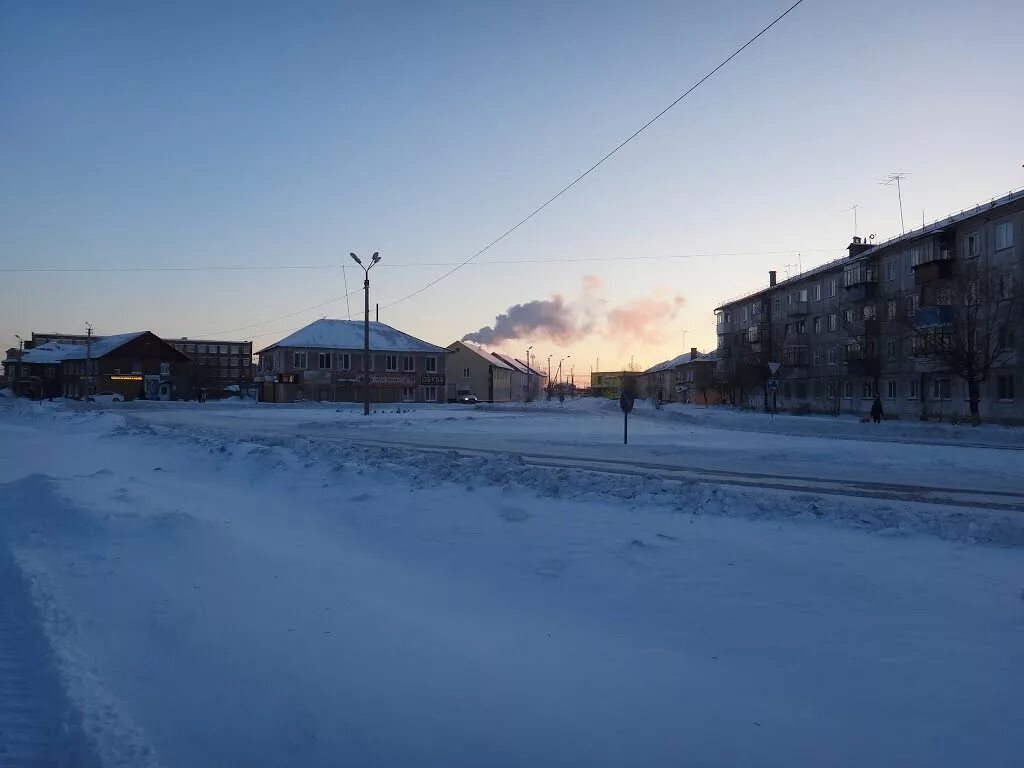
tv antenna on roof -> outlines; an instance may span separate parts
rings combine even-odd
[[[854,236],[857,236],[858,232],[857,213],[857,209],[862,206],[858,204],[854,204],[849,208],[845,211],[852,211],[853,215],[854,227]]]
[[[884,186],[889,186],[893,184],[897,186],[899,206],[901,219],[901,228],[904,236],[906,232],[903,213],[901,191],[901,187],[900,182],[912,174],[900,172],[900,173],[889,174],[886,180],[879,183]]]

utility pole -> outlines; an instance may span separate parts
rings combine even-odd
[[[86,366],[86,397],[93,395],[93,384],[91,358],[91,341],[93,328],[87,321],[86,325],[87,333]]]
[[[364,350],[363,363],[364,407],[363,411],[364,415],[369,415],[370,411],[370,355],[369,332],[369,288],[370,284],[368,273],[381,259],[378,252],[374,252],[369,265],[365,266],[355,253],[350,253],[351,258],[364,270]]]
[[[526,376],[527,386],[525,398],[526,402],[531,402],[533,396],[531,383],[531,375],[532,369],[530,365],[530,353],[533,347],[531,346],[526,349],[526,369],[527,367]]]
[[[902,234],[906,233],[905,227],[901,193],[901,181],[909,177],[910,173],[902,173],[889,174],[886,180],[879,184],[886,186],[896,185],[898,194],[898,198],[901,221]]]
[[[551,400],[551,389],[552,385],[551,378],[551,360],[554,355],[549,355],[547,363],[547,384],[546,388],[547,392],[547,400]]]

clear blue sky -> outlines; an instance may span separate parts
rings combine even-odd
[[[768,0],[720,3],[647,2],[423,3],[7,2],[0,5],[0,267],[253,265],[341,263],[348,251],[380,251],[386,261],[374,274],[373,299],[387,304],[442,273],[444,267],[385,265],[461,261],[501,233],[648,119],[789,4]],[[632,354],[643,364],[715,342],[712,309],[720,299],[763,284],[767,270],[800,260],[805,267],[839,255],[853,231],[849,205],[860,203],[860,230],[886,237],[900,231],[895,190],[877,185],[891,171],[911,172],[903,191],[907,221],[917,223],[1024,185],[1021,49],[1024,3],[998,0],[968,5],[943,0],[807,2],[593,175],[481,259],[429,291],[384,313],[381,319],[442,345],[491,322],[507,306],[559,293],[576,301],[584,273],[602,277],[609,308],[655,294],[681,294],[687,301],[658,342],[592,338],[563,348],[541,339],[506,345],[514,353],[529,342],[542,357],[572,353],[580,369],[617,367]],[[80,331],[89,320],[100,334],[147,328],[166,335],[203,336],[264,321],[344,294],[342,271],[1,275],[0,332],[3,347],[33,330]],[[486,266],[486,261],[785,250],[786,253],[654,261]],[[265,346],[291,328],[320,317],[348,315],[344,300],[303,314],[228,334]]]

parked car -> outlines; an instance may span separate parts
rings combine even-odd
[[[475,404],[479,402],[479,400],[473,392],[467,388],[463,387],[459,387],[456,391],[456,395],[453,402],[460,404]]]
[[[100,404],[122,403],[123,397],[120,393],[106,392],[101,392],[86,398],[88,402]]]

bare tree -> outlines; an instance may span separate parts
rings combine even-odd
[[[1015,297],[1018,291],[1011,272],[1001,273],[975,266],[960,270],[948,280],[931,289],[913,322],[912,339],[916,354],[932,358],[952,375],[962,380],[967,386],[972,424],[980,421],[979,408],[981,385],[989,379],[992,369],[1002,366],[1014,352],[1014,328],[1021,325],[1021,306]]]

